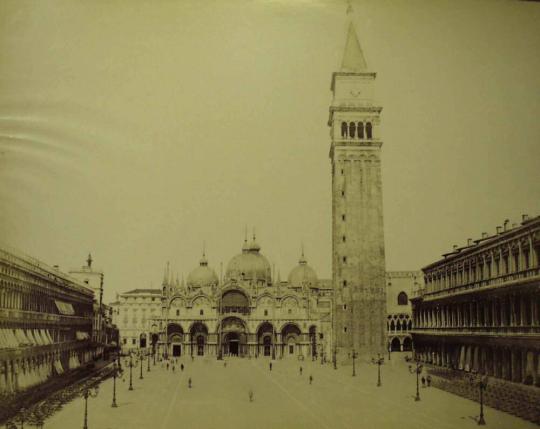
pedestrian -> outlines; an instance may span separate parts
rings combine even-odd
[[[227,364],[226,360],[225,362],[224,360],[224,366],[226,369]]]
[[[191,388],[192,386],[192,381],[191,377],[189,377],[188,382],[188,388]]]
[[[169,369],[169,363],[167,360],[166,367],[168,371]]]
[[[429,374],[427,377],[427,386],[430,387],[431,383],[431,377]]]
[[[269,370],[272,371],[272,362],[270,362],[269,365]]]
[[[426,380],[424,376],[422,376],[421,380],[422,386],[423,388],[427,387],[425,386],[426,384]]]
[[[173,374],[175,371],[175,366],[173,362],[172,369]]]
[[[184,367],[183,362],[182,364],[181,362],[180,368],[183,373]]]
[[[303,369],[301,365],[299,371],[300,375],[302,375],[302,374]]]
[[[311,374],[309,377],[309,383],[311,386],[313,379],[312,375]]]

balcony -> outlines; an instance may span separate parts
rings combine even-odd
[[[0,361],[5,360],[25,358],[39,355],[44,353],[59,352],[87,347],[91,344],[90,341],[76,341],[67,341],[48,345],[23,347],[7,349],[0,349]]]
[[[430,300],[451,295],[464,294],[480,290],[491,289],[491,290],[504,287],[521,283],[530,282],[536,280],[540,281],[540,268],[531,268],[531,269],[510,273],[487,279],[477,280],[460,285],[438,290],[430,290],[427,288],[419,289],[414,295],[414,297],[422,297]]]

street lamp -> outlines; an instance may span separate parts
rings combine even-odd
[[[129,364],[130,370],[130,380],[129,389],[127,389],[131,391],[133,390],[132,379],[132,371],[133,365],[132,356],[130,353],[130,360]]]
[[[84,389],[83,394],[83,396],[85,400],[85,404],[84,421],[83,429],[88,429],[88,410],[87,405],[88,397],[90,397],[95,398],[98,394],[98,387],[96,386],[97,387],[92,387]]]
[[[333,356],[332,358],[333,362],[333,366],[334,370],[337,370],[337,350],[335,346],[334,345],[333,352]]]
[[[355,360],[358,356],[358,353],[357,353],[354,348],[352,351],[353,370],[352,375],[353,377],[356,376],[355,365]]]
[[[470,376],[469,381],[471,385],[479,388],[480,404],[480,413],[478,421],[478,425],[487,425],[484,418],[483,405],[483,391],[486,390],[488,383],[488,377],[484,375],[478,375],[475,370]]]
[[[147,372],[150,372],[151,371],[150,366],[150,359],[151,361],[150,351],[148,351],[147,356]]]
[[[141,379],[141,381],[144,377],[143,376],[143,362],[144,356],[141,351],[140,357],[139,355],[140,363],[140,375],[139,379]]]
[[[414,370],[411,364],[408,367],[410,373],[416,373],[416,392],[415,401],[420,401],[419,388],[419,376],[422,372],[423,366],[418,359],[415,359],[416,368],[415,366]]]
[[[378,365],[378,376],[377,387],[380,387],[381,385],[381,375],[380,368],[381,366],[384,362],[384,357],[381,357],[381,354],[379,353],[377,358],[372,358],[372,363]]]
[[[119,367],[116,360],[114,361],[113,374],[113,398],[111,407],[115,408],[117,407],[116,398],[116,381],[117,375],[121,375],[123,371]]]

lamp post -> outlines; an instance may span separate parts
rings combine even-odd
[[[151,359],[150,350],[147,354],[147,372],[148,372],[152,371],[150,369],[150,361]]]
[[[378,365],[378,376],[377,387],[379,387],[382,385],[381,382],[381,373],[380,368],[381,366],[384,362],[384,357],[381,357],[380,353],[379,353],[377,358],[372,358],[372,363]]]
[[[133,390],[132,379],[132,369],[133,367],[132,356],[130,353],[130,360],[129,364],[130,370],[130,380],[129,389],[127,389],[131,391]]]
[[[337,351],[335,345],[333,349],[333,354],[332,358],[333,362],[333,366],[334,370],[337,370]]]
[[[390,362],[391,358],[391,345],[389,342],[388,349],[388,359]]]
[[[140,357],[139,355],[140,363],[140,374],[139,379],[141,379],[141,381],[144,377],[143,376],[143,360],[144,356],[141,351]]]
[[[479,390],[480,402],[480,413],[478,421],[478,425],[487,425],[484,418],[483,405],[483,391],[486,390],[488,383],[488,377],[484,375],[482,376],[477,374],[477,372],[473,372],[470,376],[469,381],[472,386],[476,386]]]
[[[119,367],[116,360],[115,360],[114,364],[113,373],[113,398],[111,407],[115,408],[117,407],[116,398],[116,382],[117,374],[121,374],[123,372],[122,371]]]
[[[352,356],[353,368],[352,375],[353,377],[356,376],[355,365],[355,360],[358,356],[358,353],[357,353],[354,348],[352,351]]]
[[[416,373],[416,392],[415,401],[420,401],[419,388],[419,375],[421,374],[423,367],[422,363],[421,365],[418,359],[415,359],[416,368],[415,366],[414,370],[411,365],[408,366],[409,372],[412,373]]]
[[[84,419],[83,429],[88,429],[88,409],[87,405],[89,396],[90,397],[94,398],[97,396],[98,392],[98,386],[94,387],[86,388],[83,392],[83,396],[85,400],[85,404]]]

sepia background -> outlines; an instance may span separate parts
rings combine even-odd
[[[0,2],[0,239],[65,271],[82,265],[90,250],[98,268],[105,270],[105,302],[129,288],[158,287],[166,260],[180,276],[196,265],[205,241],[209,262],[219,273],[219,264],[240,251],[246,225],[255,228],[263,251],[283,276],[296,264],[303,241],[307,259],[323,279],[331,276],[331,222],[328,112],[331,73],[339,67],[346,28],[344,1],[71,1],[5,1]],[[369,67],[378,73],[376,94],[382,110],[385,239],[388,270],[417,269],[438,258],[440,254],[499,225],[507,218],[517,222],[523,213],[540,214],[540,29],[540,7],[535,3],[502,1],[354,1],[354,21]]]

